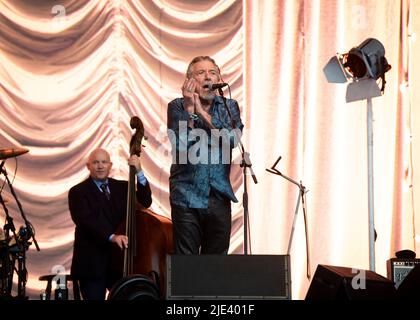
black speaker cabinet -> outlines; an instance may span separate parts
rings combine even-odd
[[[374,272],[367,270],[361,270],[344,267],[331,266],[325,265],[318,265],[312,281],[307,293],[305,300],[371,300],[392,299],[396,298],[396,290],[392,281]]]
[[[172,255],[167,257],[167,299],[291,299],[290,269],[290,260],[288,255]]]
[[[420,264],[416,264],[414,268],[406,275],[402,282],[399,286],[397,290],[397,294],[398,298],[404,300],[408,299],[411,300],[415,299],[416,300],[420,300]]]
[[[398,289],[399,286],[403,281],[416,265],[420,264],[420,259],[393,258],[392,258],[387,261],[387,278],[394,282],[396,288]]]

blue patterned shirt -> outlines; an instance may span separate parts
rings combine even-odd
[[[240,112],[237,101],[227,98],[227,104],[237,129],[235,137],[228,113],[220,96],[216,96],[210,109],[212,124],[216,129],[210,129],[201,118],[194,120],[194,129],[187,126],[190,119],[190,114],[184,110],[184,98],[178,98],[168,103],[168,115],[167,120],[168,136],[172,146],[172,163],[170,173],[170,203],[177,205],[192,208],[208,208],[208,201],[211,188],[217,194],[229,199],[234,202],[238,202],[234,194],[230,181],[230,173],[232,150],[237,144],[242,132],[243,126],[240,117]]]

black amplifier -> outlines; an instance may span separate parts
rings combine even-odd
[[[395,258],[387,260],[387,278],[394,282],[396,288],[400,287],[399,286],[405,278],[416,265],[420,263],[420,259]]]

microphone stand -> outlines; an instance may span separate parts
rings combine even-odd
[[[8,175],[6,169],[2,168],[1,170],[0,168],[0,173],[3,173],[7,182],[11,192],[17,204],[22,217],[25,223],[25,225],[29,233],[26,237],[28,240],[32,238],[38,252],[40,249],[37,242],[35,238],[35,235],[32,224],[27,219],[20,202],[18,199],[13,187],[8,177]]]
[[[300,202],[302,202],[302,206],[304,222],[305,230],[306,249],[307,257],[307,278],[309,279],[311,278],[310,263],[310,258],[308,240],[307,216],[306,214],[307,210],[306,205],[306,193],[308,192],[305,187],[302,183],[302,181],[298,182],[286,176],[279,171],[275,168],[277,164],[281,159],[281,155],[273,165],[270,169],[265,170],[269,172],[282,177],[295,185],[299,188],[299,194],[294,215],[293,223],[289,240],[288,246],[287,255],[290,255],[291,247],[297,218]]]
[[[11,267],[10,255],[9,250],[10,236],[9,232],[12,232],[14,239],[17,239],[16,230],[15,225],[14,227],[13,219],[10,215],[0,191],[0,203],[4,210],[6,217],[4,228],[3,226],[4,236],[3,245],[5,249],[1,258],[5,260],[2,261],[4,275],[1,276],[2,285],[0,293],[0,296],[10,297],[12,288],[13,280],[13,267]],[[4,164],[5,164],[5,160],[3,160],[0,165],[0,173],[2,172]]]
[[[26,251],[29,247],[31,243],[28,241],[32,238],[37,250],[37,251],[41,251],[35,238],[35,233],[32,225],[28,220],[24,212],[21,204],[17,197],[12,184],[9,179],[6,169],[0,166],[0,174],[3,173],[7,182],[11,192],[17,204],[20,211],[22,217],[25,223],[25,227],[21,227],[19,231],[19,236],[17,236],[15,230],[13,232],[16,242],[17,249],[13,264],[14,265],[17,256],[18,263],[18,267],[17,271],[18,277],[18,293],[17,298],[24,299],[28,299],[25,295],[26,285],[27,280],[26,257]],[[1,201],[5,209],[4,201],[2,199]],[[13,225],[11,228],[15,229]]]
[[[9,232],[11,231],[13,235],[14,239],[17,239],[16,230],[13,222],[13,218],[10,215],[0,192],[0,202],[3,208],[6,215],[6,222],[3,228],[5,237],[4,241],[4,248],[5,250],[2,255],[2,259],[4,256],[4,261],[2,261],[4,275],[1,277],[2,285],[0,293],[0,296],[4,296],[9,297],[11,293],[13,281],[13,267],[11,266],[10,255],[9,250],[10,236]]]
[[[249,169],[253,180],[256,185],[258,182],[254,172],[252,168],[252,164],[250,158],[250,153],[246,152],[244,147],[236,131],[236,123],[233,119],[222,90],[221,88],[218,88],[219,95],[221,96],[225,107],[229,116],[234,135],[239,147],[241,154],[241,163],[240,165],[243,169],[243,173],[244,189],[243,198],[244,218],[243,216],[244,224],[244,255],[248,255],[248,247],[249,233],[248,229],[249,219],[248,198],[247,179],[247,169]]]

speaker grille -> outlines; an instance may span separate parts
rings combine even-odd
[[[226,298],[233,299],[290,299],[290,279],[289,256],[283,255],[173,255],[168,257],[168,273],[167,298],[208,299]]]

